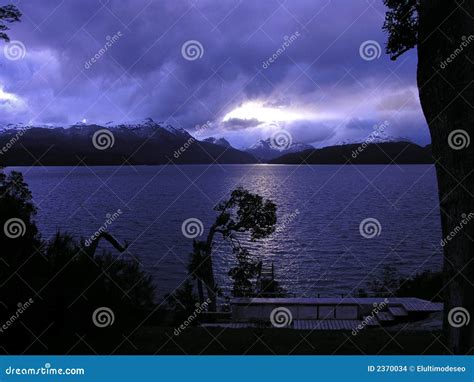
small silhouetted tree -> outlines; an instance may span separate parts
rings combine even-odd
[[[256,293],[256,286],[254,285],[254,281],[257,277],[261,268],[261,262],[256,259],[250,252],[249,250],[241,246],[240,242],[235,238],[231,237],[230,239],[232,244],[233,252],[236,259],[236,265],[227,273],[233,281],[232,295],[235,297],[255,297]]]
[[[239,187],[232,192],[230,198],[218,204],[214,209],[219,213],[214,223],[210,228],[206,240],[200,242],[194,247],[198,249],[199,260],[202,267],[200,273],[206,288],[208,298],[210,299],[209,310],[216,311],[216,299],[218,291],[218,286],[215,281],[212,254],[213,247],[216,234],[220,234],[224,240],[230,241],[232,236],[236,234],[248,234],[251,241],[267,237],[274,232],[277,219],[276,212],[277,206],[270,200],[265,199],[261,196]],[[195,263],[194,268],[199,264]]]
[[[368,288],[370,292],[376,295],[389,296],[393,296],[398,288],[399,286],[399,276],[397,272],[395,267],[391,266],[385,266],[380,273],[374,278],[368,282]]]
[[[473,68],[474,56],[474,1],[436,0],[383,0],[388,9],[384,29],[388,34],[387,53],[394,59],[413,47],[418,47],[418,60],[417,81],[422,109],[430,130],[438,182],[443,237],[450,237],[444,248],[444,326],[449,346],[452,352],[465,354],[471,352],[474,346],[474,325],[468,325],[457,328],[448,324],[448,315],[451,310],[458,307],[464,307],[474,318],[474,263],[473,252],[474,224],[468,224],[452,238],[449,233],[456,231],[463,215],[474,211],[474,199],[472,195],[474,188],[474,150],[470,140],[473,134],[474,118],[474,72]]]
[[[8,34],[5,32],[10,29],[7,24],[10,24],[14,22],[20,22],[22,14],[19,10],[15,5],[9,4],[11,5],[1,6],[0,9],[0,38],[7,42],[11,41],[10,40]]]

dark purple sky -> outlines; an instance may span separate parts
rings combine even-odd
[[[420,108],[416,86],[416,51],[411,51],[393,63],[383,52],[386,37],[381,30],[385,10],[381,0],[196,0],[192,1],[168,0],[21,0],[16,2],[24,15],[22,23],[12,25],[10,36],[14,42],[8,46],[0,42],[0,123],[22,122],[47,123],[65,125],[84,120],[91,123],[120,122],[150,117],[190,131],[209,121],[203,136],[224,136],[237,146],[247,146],[279,129],[290,131],[294,141],[312,143],[317,146],[367,137],[375,126],[387,122],[386,134],[407,137],[422,144],[429,143],[429,134]],[[203,47],[196,57],[183,55],[183,43],[196,40]],[[369,46],[383,47],[380,57]],[[368,40],[369,48],[365,54],[359,49]],[[99,52],[108,43],[107,52]]]

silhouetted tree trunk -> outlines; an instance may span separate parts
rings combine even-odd
[[[197,280],[198,296],[200,305],[201,304],[203,304],[204,300],[204,293],[202,281],[199,277]]]
[[[464,215],[474,212],[473,198],[474,186],[474,153],[472,144],[466,147],[468,141],[474,134],[474,1],[459,1],[460,7],[455,0],[420,0],[419,18],[418,65],[418,84],[422,108],[430,129],[438,181],[443,238],[457,231],[444,247],[444,295],[445,299],[444,326],[451,351],[458,354],[472,353],[474,348],[474,250],[473,246],[474,232],[474,220],[470,222],[459,231],[454,229],[461,224]],[[448,315],[451,309],[463,306],[470,314],[470,324],[457,328],[448,323]],[[456,130],[462,130],[466,133],[452,133]],[[456,150],[451,146],[464,147]]]
[[[217,287],[215,281],[214,271],[212,261],[212,248],[214,237],[217,229],[214,224],[210,229],[209,233],[207,237],[205,251],[205,268],[207,272],[206,288],[208,297],[210,300],[209,307],[209,311],[216,312],[216,307]]]

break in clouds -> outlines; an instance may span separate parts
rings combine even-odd
[[[237,147],[247,146],[281,128],[290,131],[294,140],[319,146],[368,137],[376,126],[388,121],[386,134],[410,139],[421,144],[429,143],[428,131],[420,108],[416,86],[416,52],[410,52],[393,64],[383,52],[386,37],[381,30],[385,11],[381,1],[346,0],[257,1],[159,1],[140,0],[63,2],[59,0],[23,1],[17,3],[24,15],[22,23],[11,26],[10,37],[25,45],[24,57],[13,60],[0,51],[0,124],[26,122],[67,125],[82,121],[93,123],[119,122],[149,117],[192,132],[199,125],[207,124],[206,136],[225,137]],[[362,45],[371,41],[369,48]]]

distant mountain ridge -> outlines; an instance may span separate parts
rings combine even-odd
[[[271,161],[269,163],[280,164],[385,164],[428,164],[433,163],[431,144],[423,147],[410,142],[384,142],[364,144],[366,143],[324,147],[326,148],[307,150],[302,152],[286,154]]]
[[[256,159],[249,154],[233,148],[198,140],[191,136],[186,130],[175,128],[169,125],[165,126],[148,118],[142,121],[116,124],[111,122],[103,125],[79,123],[66,128],[53,126],[43,127],[30,126],[22,124],[14,125],[8,125],[0,131],[0,165],[31,165],[35,164],[48,165],[121,165],[125,163],[138,165],[143,164],[151,165],[172,163],[183,164],[202,164],[219,163],[223,164],[254,163]],[[100,144],[107,144],[105,148]],[[35,163],[38,158],[40,163]]]
[[[272,144],[271,138],[267,138],[266,140],[260,140],[256,143],[244,151],[252,155],[261,161],[266,161],[274,159],[285,154],[298,152],[310,149],[314,149],[314,147],[310,145],[302,143],[291,143],[288,148],[282,149],[275,147]]]
[[[232,147],[230,143],[224,138],[220,138],[210,137],[205,139],[202,141],[218,145],[225,147]]]
[[[400,142],[405,142],[414,143],[409,139],[405,137],[397,136],[385,135],[379,134],[381,135],[372,135],[365,139],[348,139],[340,141],[331,146],[338,146],[355,144],[372,143],[377,143]]]
[[[224,138],[209,137],[200,141],[185,130],[153,121],[150,117],[144,120],[121,123],[108,122],[102,125],[81,122],[65,127],[46,125],[32,126],[25,124],[10,124],[0,127],[0,166],[63,165],[155,165],[172,163],[179,164],[209,164],[213,163],[228,164],[274,163],[285,164],[342,164],[346,163],[363,164],[418,163],[432,163],[431,146],[421,147],[408,141],[392,142],[353,143],[316,149],[310,145],[299,143],[293,143],[286,149],[281,151],[271,145],[270,139],[261,140],[245,151],[236,149]]]

